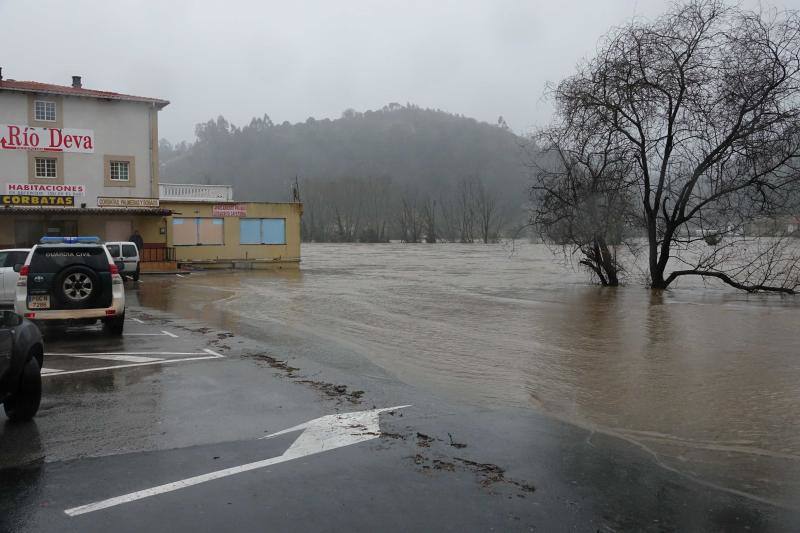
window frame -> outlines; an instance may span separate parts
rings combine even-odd
[[[179,243],[175,242],[175,233],[173,228],[171,238],[172,242],[172,246],[225,246],[225,217],[214,217],[202,216],[200,217],[173,217],[171,226],[186,224],[188,223],[193,225],[195,230],[194,235],[194,243]],[[221,238],[219,243],[209,243],[201,242],[201,220],[205,220],[212,221],[211,224],[221,226]]]
[[[109,180],[116,183],[129,183],[131,176],[131,166],[130,161],[122,160],[115,160],[113,159],[109,161]],[[120,177],[114,177],[115,171],[115,167],[119,169],[124,168],[125,170],[125,175],[124,179]]]
[[[283,246],[287,245],[286,230],[286,217],[243,217],[239,219],[239,244],[242,246]],[[265,242],[264,223],[267,220],[278,220],[282,221],[283,231],[283,238],[282,242]],[[259,233],[258,238],[259,242],[243,242],[243,234],[242,227],[244,222],[258,221],[258,228]]]
[[[36,99],[34,102],[34,111],[33,109],[34,120],[38,122],[43,122],[54,123],[58,121],[58,115],[57,102],[50,100]],[[43,104],[44,118],[40,118],[38,112],[40,108],[38,104]],[[49,114],[50,106],[52,106],[52,118],[46,118]]]
[[[58,170],[58,159],[53,157],[34,157],[34,177],[37,179],[59,179]],[[39,165],[40,161],[45,162],[44,173],[40,175],[40,170]],[[52,175],[48,175],[50,170],[49,165],[52,162]]]

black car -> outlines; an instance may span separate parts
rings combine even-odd
[[[42,337],[38,328],[32,323],[11,311],[0,311],[0,401],[3,405],[6,415],[13,421],[28,421],[37,413],[41,398],[41,371],[44,355]]]

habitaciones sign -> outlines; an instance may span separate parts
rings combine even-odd
[[[155,198],[143,198],[121,197],[97,197],[97,203],[98,207],[131,207],[142,208],[159,207],[159,199]]]
[[[242,217],[246,216],[247,208],[246,204],[242,203],[237,204],[217,204],[212,206],[212,216],[217,217]]]
[[[13,205],[28,206],[74,206],[74,198],[71,196],[46,196],[24,195],[4,195],[0,197],[0,203],[5,206]]]
[[[7,124],[0,124],[0,149],[13,149],[43,151],[60,152],[93,153],[95,142],[93,130],[55,128],[35,127]]]
[[[50,196],[85,196],[86,192],[86,185],[78,184],[48,184],[8,183],[6,186],[6,193],[12,195],[27,195]]]

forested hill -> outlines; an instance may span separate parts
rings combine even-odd
[[[254,119],[247,126],[237,127],[221,117],[196,126],[196,143],[175,145],[162,140],[160,150],[162,182],[233,184],[237,199],[283,201],[289,198],[291,185],[297,175],[302,181],[333,180],[341,178],[389,179],[395,187],[418,189],[421,194],[438,194],[461,179],[478,177],[491,189],[500,191],[502,197],[521,198],[527,179],[520,152],[521,139],[512,133],[501,119],[494,125],[436,110],[392,104],[380,110],[363,112],[345,111],[340,119],[308,120],[303,123],[273,124],[268,116]]]

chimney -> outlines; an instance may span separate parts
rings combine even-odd
[[[82,87],[81,76],[72,76],[72,87],[75,88],[80,88]]]

